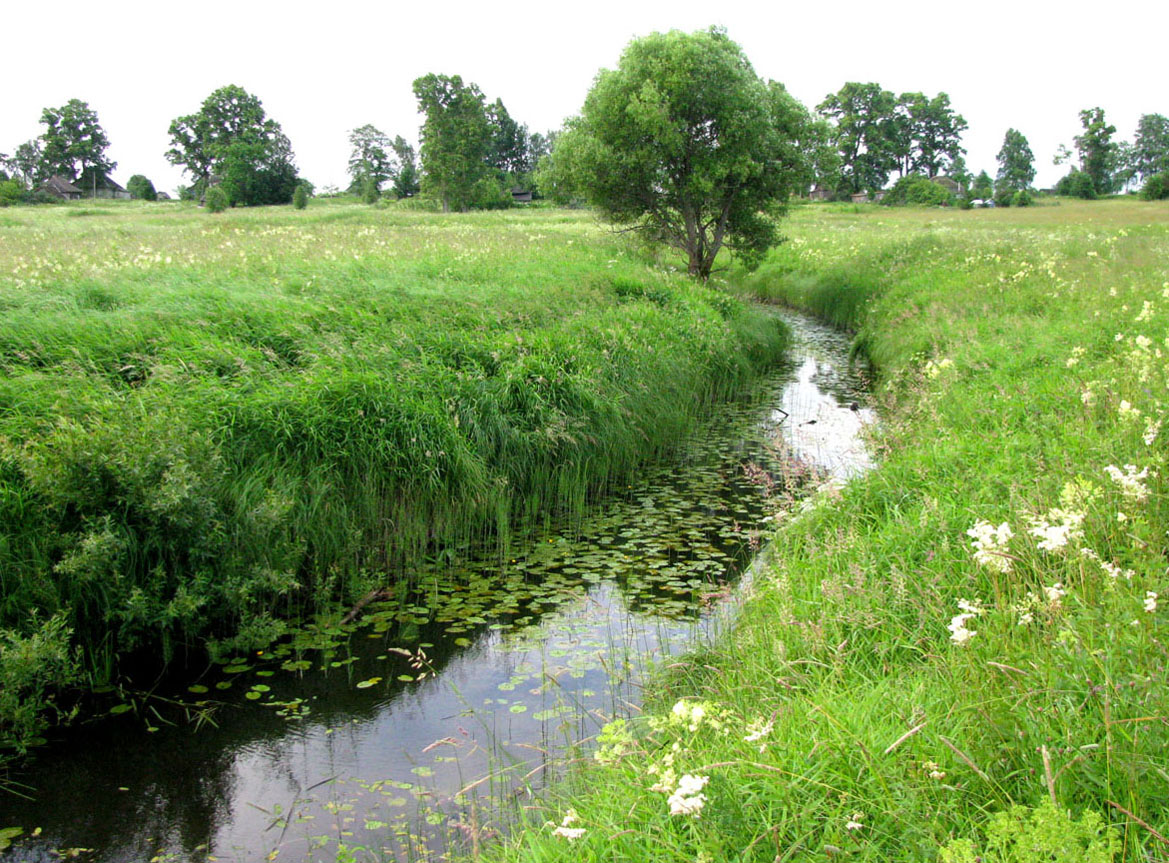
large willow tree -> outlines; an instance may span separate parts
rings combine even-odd
[[[753,262],[778,241],[777,221],[790,194],[809,181],[806,152],[814,127],[806,110],[779,85],[759,79],[739,46],[718,28],[689,34],[676,31],[651,34],[628,45],[616,70],[600,71],[579,116],[570,120],[549,163],[550,184],[572,187],[611,221],[685,253],[691,276],[708,279],[716,257],[725,246]]]

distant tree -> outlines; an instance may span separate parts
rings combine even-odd
[[[41,144],[38,139],[33,139],[18,146],[12,157],[12,163],[15,169],[15,173],[24,186],[29,189],[33,188],[50,177],[48,165],[45,161]]]
[[[516,122],[510,115],[501,100],[497,100],[486,108],[487,119],[491,130],[491,143],[488,158],[491,165],[503,175],[512,180],[524,178],[532,169],[528,147],[528,128]]]
[[[396,197],[400,199],[416,195],[420,192],[419,175],[415,150],[402,136],[396,136],[392,145],[396,161],[396,172],[392,178],[393,191]]]
[[[1056,186],[1056,194],[1089,200],[1097,198],[1098,194],[1095,184],[1090,176],[1084,171],[1073,169],[1069,174],[1059,180]]]
[[[10,179],[0,180],[0,207],[4,207],[23,202],[29,193],[23,187],[21,183],[16,180]]]
[[[1109,164],[1109,173],[1112,179],[1113,190],[1118,191],[1124,190],[1138,182],[1136,151],[1135,144],[1125,141],[1118,141],[1113,147]]]
[[[302,210],[307,207],[308,193],[306,187],[302,184],[297,184],[293,194],[292,203],[295,209]]]
[[[899,171],[903,176],[914,173],[929,177],[937,176],[965,152],[961,145],[961,135],[968,127],[964,118],[951,109],[949,97],[944,91],[931,99],[918,92],[902,93],[898,100],[891,126],[891,135],[899,165]]]
[[[180,165],[195,178],[195,188],[202,192],[206,190],[214,173],[220,174],[231,187],[227,191],[234,205],[289,203],[296,187],[296,170],[290,143],[277,122],[267,118],[260,100],[238,86],[228,85],[210,94],[197,113],[176,118],[169,127],[172,145],[165,157],[173,164]]]
[[[126,188],[132,199],[141,200],[153,201],[157,199],[157,193],[151,181],[143,175],[139,174],[135,174],[128,180]]]
[[[830,94],[816,109],[833,123],[831,136],[840,158],[840,182],[836,191],[847,194],[882,188],[899,162],[899,151],[905,147],[905,129],[895,121],[897,100],[892,92],[885,90],[875,83],[848,82],[836,94]]]
[[[429,74],[414,80],[413,89],[420,110],[426,117],[421,132],[422,191],[438,199],[444,211],[469,209],[473,203],[481,183],[490,173],[489,157],[492,145],[492,130],[487,117],[483,94],[474,83],[464,84],[460,76]]]
[[[952,162],[949,168],[949,175],[954,181],[958,183],[964,192],[969,189],[973,178],[968,169],[965,160],[963,156],[959,155]]]
[[[1025,135],[1013,128],[1009,128],[1005,134],[1003,144],[997,156],[998,166],[996,185],[1015,191],[1029,188],[1035,177],[1034,156]]]
[[[759,80],[740,47],[718,28],[705,31],[656,33],[629,43],[615,70],[601,70],[587,96],[580,116],[570,120],[552,155],[553,168],[561,182],[580,191],[606,218],[655,242],[677,248],[687,256],[689,274],[705,281],[710,275],[717,255],[726,246],[752,264],[779,241],[776,219],[783,211],[787,200],[810,176],[800,142],[808,138],[809,114],[783,87]]]
[[[372,125],[367,124],[351,131],[349,137],[351,148],[348,169],[351,179],[350,190],[364,192],[368,182],[372,183],[376,192],[380,192],[382,185],[395,174],[393,159],[388,152],[393,145],[387,135]]]
[[[1143,181],[1156,174],[1169,172],[1169,118],[1159,114],[1145,114],[1139,118],[1133,146],[1132,167],[1136,177]]]
[[[99,122],[96,112],[91,109],[87,103],[77,99],[72,99],[59,108],[44,108],[40,122],[46,127],[40,138],[42,143],[45,168],[49,174],[60,174],[72,182],[88,169],[106,173],[113,170],[117,164],[106,157],[109,141]]]
[[[983,169],[973,181],[969,191],[969,195],[972,199],[979,200],[987,200],[993,198],[993,183],[987,172]]]
[[[1080,111],[1080,119],[1084,132],[1074,139],[1081,163],[1081,170],[1091,180],[1097,194],[1104,194],[1114,191],[1113,179],[1111,170],[1115,163],[1114,152],[1115,145],[1111,140],[1117,129],[1106,122],[1103,109],[1097,107]]]
[[[1141,197],[1145,200],[1154,201],[1169,198],[1169,173],[1163,173],[1150,176],[1146,181],[1141,192]]]

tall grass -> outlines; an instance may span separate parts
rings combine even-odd
[[[189,207],[132,205],[102,209],[103,219],[69,219],[72,209],[28,210],[0,233],[0,630],[34,634],[47,618],[66,621],[93,682],[114,675],[118,656],[147,649],[170,656],[209,636],[257,646],[284,630],[284,620],[357,599],[372,588],[400,579],[428,552],[484,540],[506,542],[509,525],[556,511],[570,511],[672,445],[701,411],[733,392],[781,349],[782,334],[742,302],[645,262],[583,215],[545,212],[447,217],[355,206],[236,211],[213,217]]]
[[[807,309],[854,331],[880,373],[884,421],[871,442],[882,463],[871,474],[785,518],[773,538],[770,563],[734,625],[708,649],[662,673],[643,719],[611,726],[601,740],[601,760],[581,767],[553,794],[525,811],[530,824],[490,858],[524,860],[793,860],[843,856],[860,860],[1164,860],[1169,832],[1169,693],[1166,689],[1166,450],[1162,431],[1169,381],[1169,207],[1116,201],[1003,212],[852,212],[830,207],[800,208],[788,230],[794,241],[776,251],[760,274],[742,279],[744,289]],[[555,831],[571,807],[576,835]]]

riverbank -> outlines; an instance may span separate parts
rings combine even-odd
[[[34,740],[55,708],[52,693],[73,685],[93,688],[120,679],[127,654],[179,659],[260,649],[301,620],[351,606],[377,588],[394,585],[439,551],[493,541],[504,553],[511,524],[580,511],[589,500],[677,443],[708,406],[735,393],[782,351],[783,337],[773,318],[641,258],[586,214],[539,210],[453,216],[316,201],[307,211],[264,207],[213,215],[183,204],[113,204],[12,210],[0,222],[0,488],[0,741],[20,748]]]
[[[737,622],[714,647],[664,671],[644,718],[612,725],[598,737],[596,757],[572,772],[556,793],[521,811],[530,826],[485,857],[512,860],[794,860],[826,857],[971,861],[996,842],[1004,860],[1031,860],[1058,847],[1068,860],[1141,860],[1167,850],[1169,781],[1162,759],[1169,740],[1169,694],[1166,690],[1165,447],[1161,425],[1169,376],[1165,357],[1169,303],[1169,208],[1131,200],[983,212],[892,211],[877,207],[804,207],[785,226],[791,240],[739,286],[751,294],[803,308],[857,332],[856,344],[878,367],[883,421],[871,444],[880,468],[788,518],[774,533],[770,570],[760,574]]]

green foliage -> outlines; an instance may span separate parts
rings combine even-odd
[[[381,196],[376,183],[372,178],[366,178],[363,182],[361,189],[361,198],[363,203],[371,205],[377,203]]]
[[[970,188],[969,195],[972,199],[987,200],[992,199],[994,192],[994,188],[992,180],[986,171],[981,171],[974,180]]]
[[[126,189],[130,194],[132,199],[140,200],[155,201],[157,198],[157,193],[153,184],[148,178],[140,174],[136,174],[131,177],[127,183]]]
[[[1146,181],[1158,173],[1169,173],[1169,118],[1159,114],[1146,114],[1140,116],[1131,154],[1131,165],[1133,176]]]
[[[1011,199],[1010,205],[1016,207],[1023,207],[1032,206],[1034,202],[1031,193],[1025,189],[1020,189],[1014,193]]]
[[[953,840],[940,850],[941,863],[1054,863],[1112,863],[1120,845],[1115,828],[1108,826],[1097,812],[1085,811],[1079,820],[1073,819],[1068,812],[1058,808],[1049,800],[1032,810],[1022,806],[1015,806],[992,816],[986,828],[986,839],[981,848],[969,839]]]
[[[899,163],[898,129],[894,117],[897,106],[896,96],[874,82],[866,83],[848,82],[837,93],[829,95],[816,109],[832,122],[832,139],[839,153],[841,169],[838,192],[846,195],[883,188],[891,172]]]
[[[60,713],[55,704],[53,693],[74,683],[78,678],[78,664],[69,643],[72,633],[66,622],[67,613],[59,612],[46,620],[30,619],[25,626],[25,634],[9,629],[0,629],[0,748],[13,748],[22,753]]]
[[[375,192],[380,193],[381,186],[395,174],[395,166],[392,158],[387,151],[393,146],[387,135],[372,125],[368,124],[350,131],[349,140],[352,147],[348,167],[351,180],[350,191],[359,191],[365,199],[367,186],[372,184]]]
[[[1074,170],[1058,181],[1056,187],[1056,193],[1063,196],[1074,197],[1092,201],[1098,197],[1097,189],[1091,177],[1084,171]]]
[[[15,180],[4,180],[0,182],[0,207],[4,207],[23,202],[26,196],[26,192],[22,184]]]
[[[1035,176],[1034,157],[1027,140],[1018,130],[1011,128],[1006,132],[1002,146],[997,156],[999,166],[996,183],[996,187],[1015,191],[1029,188]]]
[[[932,98],[915,92],[900,94],[894,114],[892,136],[902,175],[919,173],[929,177],[939,176],[966,151],[961,147],[961,135],[968,127],[965,119],[951,108],[948,94],[943,92]]]
[[[205,204],[208,211],[212,213],[220,213],[227,209],[231,204],[229,196],[222,186],[216,185],[207,190],[205,197]]]
[[[760,81],[739,47],[718,29],[689,34],[673,31],[637,39],[627,47],[616,70],[601,70],[579,115],[556,143],[553,160],[554,186],[577,190],[608,219],[685,253],[690,275],[706,280],[723,245],[749,260],[756,259],[779,240],[775,219],[782,215],[788,196],[805,188],[811,174],[800,145],[812,123],[807,111],[778,84]]]
[[[1015,195],[1015,190],[1004,185],[1000,186],[997,183],[994,192],[993,200],[996,206],[1001,207],[1009,207],[1013,204],[1013,200]]]
[[[205,191],[216,173],[220,174],[233,205],[243,206],[290,203],[297,180],[291,145],[278,123],[266,117],[261,101],[238,86],[230,85],[212,92],[203,103],[198,113],[177,118],[170,124],[171,147],[165,155],[172,164],[181,165],[195,178],[194,187],[198,193]]]
[[[59,174],[71,181],[76,179],[88,168],[104,173],[112,171],[117,164],[106,157],[109,141],[99,122],[96,112],[91,109],[86,102],[72,98],[61,108],[45,108],[40,121],[46,128],[40,139],[43,144],[43,171],[45,176]]]
[[[1080,119],[1084,132],[1073,139],[1081,160],[1081,170],[1091,181],[1095,195],[1109,193],[1115,190],[1113,173],[1115,166],[1114,152],[1117,145],[1111,140],[1117,129],[1106,122],[1103,108],[1092,108],[1080,111]],[[1073,192],[1076,197],[1086,197],[1085,195]]]
[[[947,188],[920,175],[909,175],[899,179],[886,193],[881,202],[887,206],[951,206],[954,202],[954,196]]]
[[[413,147],[400,136],[396,136],[392,145],[395,153],[396,161],[396,172],[393,178],[393,189],[395,196],[399,199],[413,197],[419,193],[420,187],[416,155]]]
[[[1153,201],[1169,198],[1169,173],[1161,173],[1149,177],[1141,191],[1141,196],[1144,200]]]
[[[492,131],[487,117],[483,95],[475,84],[464,84],[460,76],[452,76],[429,74],[414,81],[413,89],[420,111],[426,118],[421,131],[422,192],[440,201],[444,212],[452,210],[464,211],[472,207],[481,188],[480,183],[491,173],[488,161],[492,140]]]
[[[302,184],[298,183],[293,194],[292,202],[295,209],[302,210],[306,208],[309,195],[306,187]]]

